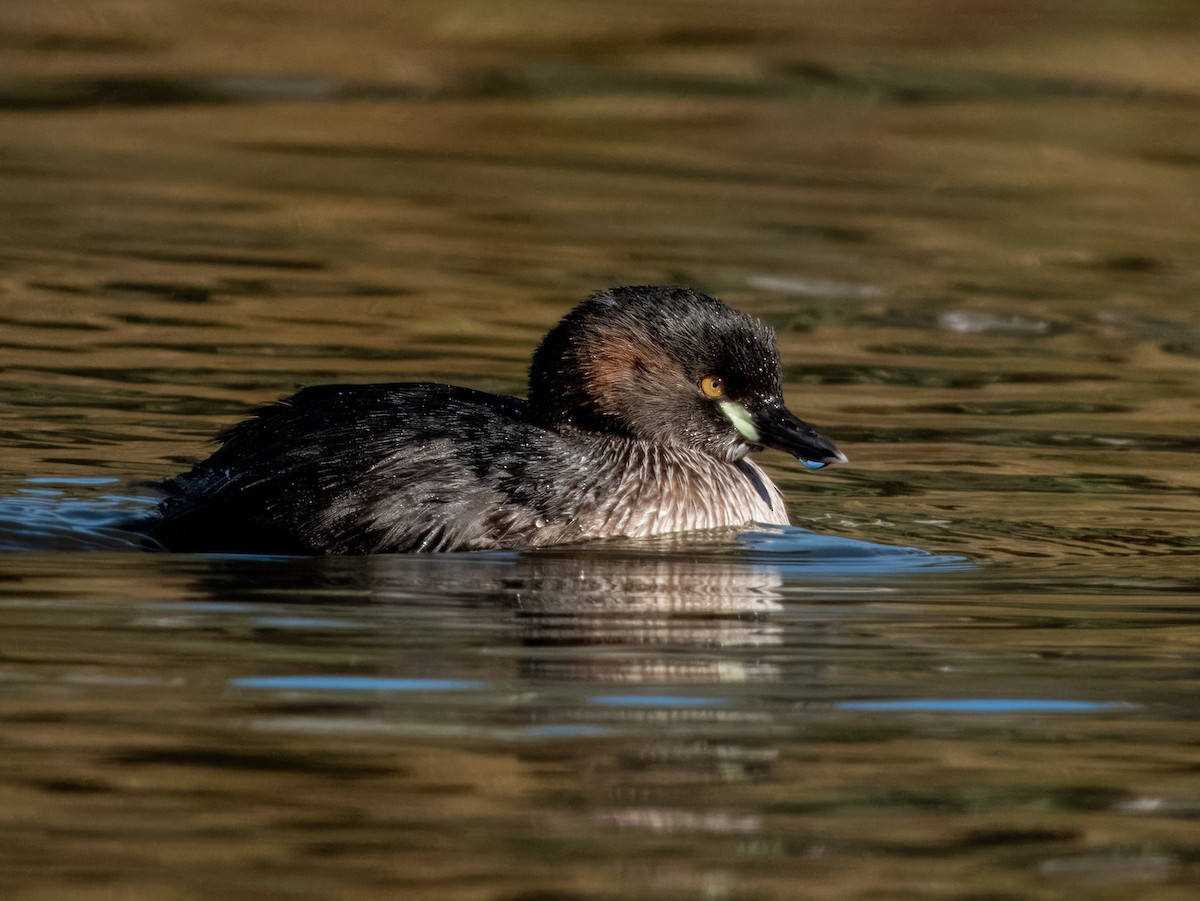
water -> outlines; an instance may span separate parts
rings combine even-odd
[[[196,8],[146,0],[58,5],[12,0],[0,12],[0,506],[0,895],[19,899],[362,898],[517,899],[706,898],[1188,899],[1198,879],[1197,681],[1199,560],[1200,258],[1200,16],[1185,2],[977,5],[841,3],[678,4],[262,3]],[[779,332],[790,407],[837,441],[853,463],[812,472],[776,453],[762,458],[787,495],[796,528],[511,554],[314,560],[145,554],[115,524],[149,502],[143,482],[178,472],[251,407],[310,383],[428,378],[520,394],[530,348],[571,304],[595,288],[620,283],[688,283],[770,321]]]

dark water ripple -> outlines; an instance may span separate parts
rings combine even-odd
[[[1003,384],[1067,384],[1086,381],[1116,381],[1120,376],[1111,372],[1086,371],[1069,373],[1048,371],[977,371],[958,369],[871,364],[867,365],[824,364],[817,366],[793,365],[784,366],[787,380],[804,384],[852,385],[888,385],[922,388],[974,389]]]
[[[1143,474],[1069,473],[1042,476],[983,471],[965,471],[948,467],[934,472],[918,470],[891,470],[885,473],[860,473],[842,477],[855,485],[855,492],[878,493],[894,496],[898,493],[918,495],[930,492],[960,492],[967,495],[983,492],[1061,493],[1070,495],[1119,494],[1138,496],[1170,495],[1193,498],[1200,489],[1179,485]],[[822,491],[821,486],[811,486],[813,491]]]
[[[54,111],[130,107],[177,107],[202,104],[247,104],[381,102],[442,102],[456,100],[577,98],[600,95],[636,96],[661,95],[716,99],[725,98],[851,101],[900,106],[984,102],[1044,103],[1053,101],[1098,102],[1192,108],[1200,107],[1200,94],[1148,88],[1143,85],[1034,77],[1010,73],[892,66],[838,67],[808,59],[778,63],[770,75],[749,79],[679,75],[624,70],[606,65],[551,63],[465,71],[451,84],[438,87],[381,81],[338,80],[317,74],[212,74],[195,77],[111,76],[63,78],[10,78],[0,81],[0,109]]]
[[[1051,431],[1013,428],[1000,430],[993,429],[940,428],[875,429],[848,428],[839,430],[839,436],[854,443],[898,443],[976,445],[1016,448],[1052,448],[1108,451],[1116,453],[1157,451],[1161,452],[1194,453],[1200,448],[1200,439],[1186,435],[1160,435],[1136,433],[1108,434],[1074,433],[1066,429]]]
[[[398,84],[339,82],[320,75],[211,75],[196,78],[146,77],[113,77],[38,79],[7,79],[0,81],[0,110],[21,111],[66,111],[101,108],[144,107],[175,107],[206,104],[338,103],[360,100],[387,101],[425,100],[428,92],[422,88]]]

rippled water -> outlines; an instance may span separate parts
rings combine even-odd
[[[8,1],[0,12],[0,740],[0,896],[16,898],[444,898],[448,899],[757,898],[1185,899],[1198,883],[1197,663],[1200,652],[1200,438],[1200,17],[1188,2],[838,3],[316,3],[176,4],[168,0]],[[151,501],[145,486],[205,454],[213,435],[259,403],[321,381],[432,379],[520,394],[529,352],[545,329],[590,290],[617,283],[682,283],[718,294],[778,329],[791,407],[838,441],[854,462],[814,474],[764,454],[789,502],[796,528],[508,554],[316,560],[143,554],[115,524]]]

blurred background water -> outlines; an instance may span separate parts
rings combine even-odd
[[[0,811],[0,896],[19,899],[368,898],[501,899],[1191,899],[1200,871],[1197,745],[1200,551],[1200,9],[1186,0],[985,3],[950,0],[510,2],[7,0],[0,9]],[[529,353],[543,332],[590,290],[621,283],[686,283],[769,321],[779,333],[790,406],[839,442],[853,463],[812,474],[771,453],[762,458],[787,495],[796,528],[516,554],[309,560],[141,554],[113,523],[149,502],[143,482],[173,474],[209,450],[213,435],[257,404],[317,382],[432,379],[519,395]]]

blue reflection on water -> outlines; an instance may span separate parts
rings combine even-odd
[[[256,618],[255,625],[261,628],[284,629],[353,629],[360,627],[356,624],[350,621],[319,618],[289,617],[280,616],[267,617]]]
[[[0,498],[0,551],[129,550],[140,546],[140,538],[122,528],[130,519],[147,513],[154,502],[152,498],[94,493],[96,489],[120,483],[118,479],[107,477],[31,477],[24,480],[30,487],[18,488],[14,494]]]
[[[851,538],[819,534],[806,529],[791,526],[760,527],[738,536],[738,541],[751,552],[754,560],[763,562],[785,574],[845,576],[850,575],[882,575],[931,570],[969,570],[978,568],[978,564],[961,556],[935,554],[915,547],[887,545]]]
[[[723,706],[729,704],[729,699],[709,697],[658,695],[605,695],[589,697],[588,703],[596,705],[613,706],[690,708]]]
[[[840,702],[836,705],[838,709],[859,712],[946,712],[991,713],[1001,712],[1060,713],[1093,712],[1123,709],[1131,709],[1135,706],[1126,702],[1098,702],[1071,700],[1006,698],[997,699],[953,698],[949,699],[919,699]]]

